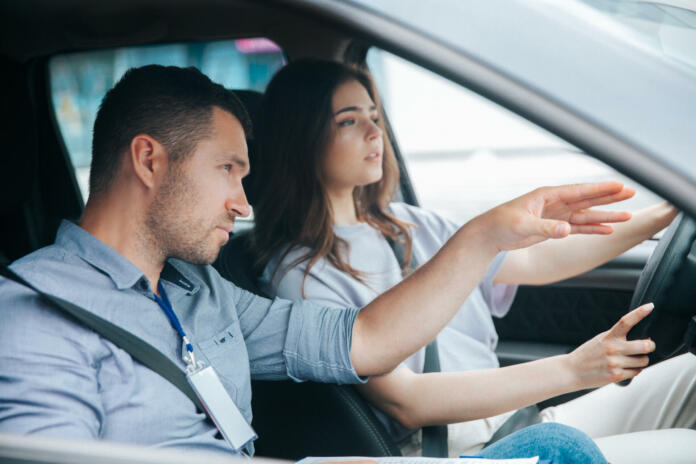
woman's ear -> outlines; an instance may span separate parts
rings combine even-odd
[[[158,180],[161,176],[162,172],[166,172],[168,158],[167,153],[163,146],[154,138],[146,134],[139,134],[132,139],[130,144],[128,161],[135,177],[139,179],[145,187],[150,189],[154,188]]]

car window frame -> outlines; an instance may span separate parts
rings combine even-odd
[[[304,9],[306,13],[329,23],[351,35],[451,80],[506,108],[577,147],[585,153],[601,161],[650,189],[693,217],[696,217],[696,185],[675,169],[656,159],[641,147],[637,147],[615,134],[530,87],[512,78],[469,55],[423,33],[373,11],[368,11],[362,6],[345,1],[333,3],[330,7],[320,0],[298,0],[294,7]]]

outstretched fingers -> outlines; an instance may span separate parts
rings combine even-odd
[[[608,223],[623,222],[629,220],[631,217],[631,213],[627,212],[609,211],[586,209],[582,210],[574,210],[571,214],[569,220],[570,224],[597,224]]]
[[[564,185],[549,188],[549,193],[554,195],[558,199],[569,203],[614,195],[621,193],[625,188],[622,182],[611,180],[611,181]]]
[[[609,334],[614,337],[625,338],[628,332],[639,322],[650,314],[654,307],[653,303],[646,303],[631,311],[626,314],[609,330]]]
[[[535,218],[535,231],[532,235],[537,235],[546,238],[563,238],[570,234],[572,231],[571,225],[565,221],[561,221],[549,219],[541,219]]]
[[[571,224],[571,234],[592,234],[607,235],[613,233],[613,229],[610,225],[596,224],[589,224],[583,225]]]
[[[597,198],[614,195],[620,193],[624,188],[623,184],[618,181],[606,181],[608,182],[588,183],[565,185],[549,188],[548,193],[556,198],[569,204],[592,199]]]
[[[585,197],[574,199],[570,198],[565,200],[569,209],[578,210],[590,208],[596,206],[610,204],[626,200],[634,196],[635,194],[635,189],[621,186],[621,188],[617,191],[610,191],[607,193],[602,193],[594,196],[590,193]],[[590,186],[594,184],[586,184]],[[617,184],[621,185],[618,181]]]

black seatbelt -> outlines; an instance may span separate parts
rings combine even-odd
[[[422,456],[427,457],[448,457],[448,434],[446,425],[439,425],[435,426],[427,426],[422,428]],[[427,345],[425,351],[424,373],[436,372],[440,372],[440,364],[437,344],[437,340],[435,339]],[[404,267],[406,260],[403,244],[394,240],[389,237],[385,237],[391,248],[401,268]],[[412,273],[419,265],[412,252],[408,273]]]
[[[205,410],[188,382],[184,371],[166,356],[151,345],[127,331],[70,302],[43,292],[5,266],[0,266],[1,275],[31,289],[86,327],[91,329],[125,351],[134,359],[170,382],[185,394],[196,406],[201,413]]]

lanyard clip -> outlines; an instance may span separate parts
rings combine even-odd
[[[183,336],[183,341],[186,348],[187,354],[183,356],[183,360],[186,364],[186,370],[189,372],[193,372],[200,368],[204,367],[203,363],[196,360],[193,349],[193,347],[189,340],[187,336]]]

